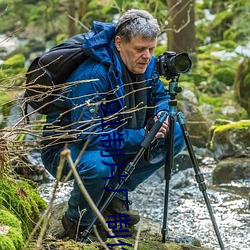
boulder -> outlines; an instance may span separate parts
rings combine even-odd
[[[211,127],[210,140],[209,148],[213,151],[214,158],[217,160],[221,160],[228,157],[240,157],[238,156],[250,157],[250,120],[241,120],[243,121],[233,122],[228,121],[227,123],[223,122],[222,124],[218,124],[218,123]]]
[[[213,172],[213,180],[214,184],[227,183],[234,180],[244,180],[250,178],[250,120],[245,120],[234,122],[224,120],[220,120],[211,128],[211,132],[210,149],[213,151],[214,157],[218,162]]]
[[[219,162],[216,166],[213,172],[213,184],[229,183],[231,181],[236,180],[240,180],[250,179],[250,158],[243,157],[237,158],[233,158],[229,157]]]
[[[190,141],[193,146],[205,148],[209,140],[209,131],[210,125],[208,121],[205,118],[202,113],[196,105],[190,102],[186,101],[181,101],[181,107],[180,109],[183,114],[185,118],[185,122],[190,139]]]

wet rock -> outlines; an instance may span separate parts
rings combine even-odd
[[[193,169],[190,168],[179,172],[173,175],[171,179],[170,186],[172,189],[176,189],[185,187],[190,185],[190,178],[193,174]]]
[[[216,184],[227,183],[233,180],[245,179],[249,179],[250,177],[250,158],[243,157],[239,158],[233,158],[229,157],[219,162],[213,172],[213,183]]]

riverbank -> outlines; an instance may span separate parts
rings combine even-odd
[[[224,244],[227,250],[245,250],[249,249],[250,243],[249,233],[250,227],[249,223],[250,217],[249,203],[247,193],[250,189],[250,180],[245,182],[237,181],[232,182],[226,185],[212,185],[212,172],[215,166],[215,161],[211,158],[205,158],[202,162],[201,170],[204,176],[207,187],[207,191],[221,235]],[[192,167],[174,174],[170,182],[170,191],[168,207],[169,216],[168,217],[168,227],[171,233],[176,237],[181,239],[193,237],[199,239],[204,247],[216,250],[220,250],[203,197],[197,186]],[[138,189],[130,194],[130,199],[133,201],[132,208],[138,210],[141,216],[152,222],[158,229],[158,234],[161,235],[162,219],[164,208],[164,198],[165,182],[162,178],[160,173],[156,173],[154,176],[138,187]],[[55,202],[59,203],[68,199],[72,187],[72,183],[66,183],[58,190]],[[40,193],[47,202],[50,198],[50,194],[54,182],[40,185]]]

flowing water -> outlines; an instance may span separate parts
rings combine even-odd
[[[207,187],[207,192],[216,222],[219,228],[219,231],[226,250],[250,250],[250,202],[249,198],[250,190],[250,180],[234,182],[226,185],[211,186],[211,173],[214,165],[210,158],[208,165],[204,162],[205,166],[201,168]],[[168,209],[168,218],[167,222],[169,230],[174,232],[174,234],[178,235],[194,237],[201,241],[202,246],[211,248],[216,250],[220,248],[216,235],[214,231],[212,221],[209,215],[203,195],[197,186],[194,175],[194,171],[190,168],[173,175],[172,180],[176,184],[180,187],[174,189],[170,179],[170,187]],[[133,202],[136,208],[141,209],[141,215],[152,220],[161,228],[163,224],[162,219],[164,211],[165,181],[155,186],[154,180],[148,180],[134,195]]]
[[[212,181],[211,174],[215,164],[211,158],[206,158],[202,163],[201,170],[203,174],[207,188],[207,192],[209,199],[222,240],[226,250],[250,250],[250,202],[249,198],[250,188],[250,180],[232,182],[228,184],[213,186]],[[177,238],[194,237],[200,240],[202,246],[216,250],[220,249],[219,245],[202,193],[197,186],[194,175],[194,170],[191,168],[177,172],[173,175],[170,181],[170,189],[168,206],[165,207],[168,211],[168,215],[167,224],[170,234],[174,234]],[[165,184],[165,180],[160,177],[159,172],[138,187],[136,191],[130,194],[130,198],[133,202],[132,208],[138,210],[141,216],[149,219],[159,227],[159,233],[162,227],[162,220],[164,212]],[[67,200],[73,183],[69,183],[59,188],[56,199],[56,203]],[[45,200],[49,201],[53,187],[53,182],[40,185],[40,191]]]

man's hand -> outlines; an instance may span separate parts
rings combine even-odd
[[[165,138],[166,133],[169,131],[169,124],[168,120],[169,122],[168,116],[167,116],[161,127],[157,133],[155,137],[155,139],[164,138]],[[163,111],[162,111],[158,113],[157,114],[154,118],[155,122],[157,121]]]

